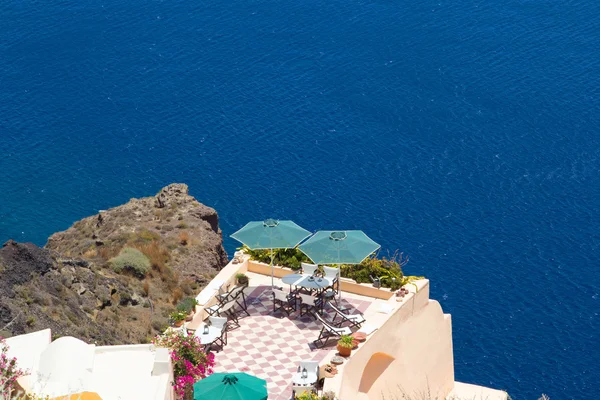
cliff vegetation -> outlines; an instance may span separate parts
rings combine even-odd
[[[216,211],[200,203],[188,193],[187,184],[172,184],[162,189],[156,196],[130,200],[125,204],[78,221],[65,231],[52,235],[44,248],[28,243],[6,242],[0,250],[0,336],[15,335],[50,327],[55,336],[69,335],[100,344],[145,343],[167,326],[169,315],[183,298],[195,296],[228,260],[222,245],[222,238]]]

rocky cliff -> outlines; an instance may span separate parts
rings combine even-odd
[[[172,184],[162,189],[156,196],[131,200],[125,204],[105,211],[77,222],[67,230],[51,235],[45,248],[9,241],[0,249],[0,329],[12,334],[19,334],[50,327],[55,335],[72,335],[87,341],[102,344],[115,344],[147,341],[167,325],[168,316],[176,303],[186,296],[193,296],[227,263],[216,211],[200,203],[188,194],[188,186],[181,184]],[[125,254],[133,253],[137,258],[127,258]]]

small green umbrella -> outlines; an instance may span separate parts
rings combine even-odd
[[[256,377],[242,372],[235,373],[215,373],[193,384],[194,394],[193,400],[267,400],[268,394],[265,380]]]
[[[366,235],[363,231],[357,230],[350,230],[348,231],[318,231],[308,240],[298,247],[299,249],[311,259],[316,264],[358,264],[381,247]],[[338,291],[339,289],[339,270],[338,272]]]
[[[311,233],[290,220],[279,221],[274,219],[267,219],[263,221],[251,221],[238,231],[230,236],[239,241],[252,250],[265,249],[270,249],[271,256],[272,287],[274,286],[273,249],[281,249],[294,248],[301,242],[308,237]]]

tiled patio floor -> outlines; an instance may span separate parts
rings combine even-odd
[[[228,332],[228,342],[224,350],[215,354],[215,372],[243,371],[264,379],[268,382],[269,399],[280,400],[289,400],[291,396],[291,380],[300,360],[315,360],[321,363],[323,359],[336,344],[335,340],[331,340],[328,347],[321,349],[315,349],[312,343],[317,337],[321,327],[312,316],[299,317],[299,310],[288,316],[280,311],[273,313],[273,304],[269,292],[270,286],[257,286],[247,297],[249,316],[240,317],[240,327]],[[341,300],[342,305],[351,308],[356,312],[365,312],[371,301],[350,298]],[[327,320],[331,320],[333,314],[326,306]]]

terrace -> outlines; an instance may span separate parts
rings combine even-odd
[[[388,289],[377,289],[367,284],[360,284],[341,278],[342,305],[351,308],[353,313],[362,313],[366,319],[365,326],[369,326],[373,331],[338,368],[338,375],[325,379],[321,391],[332,391],[345,400],[367,398],[396,389],[399,383],[408,394],[429,385],[432,393],[439,393],[444,397],[454,389],[450,315],[444,315],[438,303],[429,299],[428,280],[417,281],[415,286],[407,285],[410,293],[399,299]],[[236,273],[246,273],[250,280],[245,292],[249,315],[239,318],[239,326],[229,331],[227,344],[216,356],[216,372],[246,372],[266,380],[270,399],[289,400],[292,395],[292,379],[300,361],[313,360],[322,365],[327,364],[337,353],[337,340],[331,339],[324,348],[316,348],[312,342],[318,337],[322,325],[311,315],[300,316],[298,311],[287,314],[281,311],[273,312],[273,297],[269,295],[271,286],[271,270],[268,265],[252,261],[246,255],[241,263],[229,263],[197,298],[201,304],[188,328],[197,329],[208,315],[204,310],[216,303],[215,295],[234,286]],[[292,270],[275,267],[275,285],[288,290],[288,286],[280,280]],[[325,306],[325,318],[331,320],[332,310]],[[416,314],[420,314],[417,321],[406,323]],[[406,383],[400,374],[408,376]],[[490,399],[504,397],[492,397],[486,392]]]
[[[312,342],[316,339],[322,326],[310,315],[300,316],[299,310],[288,315],[281,311],[273,312],[273,302],[270,294],[270,277],[254,273],[248,273],[251,285],[246,291],[249,316],[244,317],[239,320],[240,327],[228,332],[228,342],[222,351],[217,354],[215,372],[229,372],[236,371],[247,372],[266,380],[270,398],[277,400],[289,400],[292,392],[292,378],[300,361],[310,360],[318,361],[320,365],[329,362],[328,357],[338,342],[332,339],[324,348],[317,349]],[[341,301],[342,304],[366,315],[372,313],[377,301],[368,297],[348,293]],[[277,279],[276,286],[287,286]],[[330,314],[329,319],[333,317],[331,310],[325,309]]]
[[[320,393],[333,391],[337,399],[350,400],[409,398],[465,399],[507,400],[506,392],[454,381],[451,317],[443,312],[438,302],[429,298],[429,282],[424,279],[407,286],[410,292],[405,297],[397,297],[388,289],[378,289],[368,284],[361,284],[342,278],[341,282],[342,296],[341,305],[350,307],[353,313],[362,313],[366,320],[363,327],[370,331],[366,338],[338,368],[337,375],[324,377]],[[269,399],[290,399],[292,395],[292,380],[301,361],[313,361],[322,366],[328,363],[337,355],[336,340],[332,339],[326,347],[316,348],[313,343],[322,327],[313,315],[300,316],[298,311],[288,314],[273,311],[273,301],[270,295],[271,269],[268,265],[252,261],[246,255],[242,260],[230,262],[196,298],[200,304],[187,328],[200,328],[208,315],[206,310],[216,304],[219,294],[236,288],[236,274],[245,273],[250,279],[249,286],[244,287],[248,314],[232,320],[227,342],[216,355],[215,372],[245,372],[266,380]],[[51,342],[49,329],[8,339],[9,349],[8,357],[18,357],[20,367],[30,369],[31,374],[21,377],[18,382],[23,390],[52,395],[71,393],[71,387],[100,394],[103,399],[174,399],[172,361],[167,349],[150,345],[110,346],[94,347],[74,338],[64,337]],[[281,278],[293,272],[288,269],[274,267],[275,285],[287,288]],[[46,377],[43,389],[36,386],[40,375]],[[324,307],[325,320],[331,320],[331,309]]]

